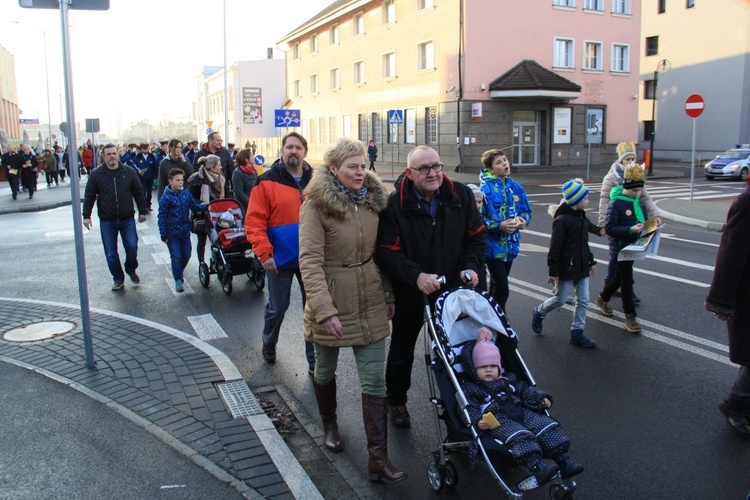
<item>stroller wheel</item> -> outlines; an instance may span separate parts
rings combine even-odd
[[[450,488],[454,488],[457,486],[459,479],[458,472],[455,466],[451,462],[446,460],[444,468],[445,468],[445,484]]]
[[[202,286],[206,289],[209,285],[210,279],[210,275],[208,266],[205,262],[201,262],[199,266],[199,280]]]
[[[432,489],[437,492],[441,491],[445,485],[445,480],[444,467],[437,464],[433,464],[427,467],[427,473],[428,481]]]
[[[259,290],[263,290],[265,283],[265,270],[261,267],[255,271],[253,280],[255,287]]]
[[[549,496],[551,500],[573,500],[573,492],[575,488],[574,484],[572,487],[565,484],[561,484],[557,483],[550,486],[549,492]]]
[[[222,281],[222,289],[224,293],[228,296],[231,295],[233,287],[232,286],[232,276],[230,275],[226,275]]]

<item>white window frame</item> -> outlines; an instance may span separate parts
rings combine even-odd
[[[293,60],[298,60],[301,58],[300,51],[300,46],[299,42],[297,42],[293,45],[292,50],[292,56]]]
[[[396,54],[395,50],[393,50],[382,54],[381,60],[382,62],[382,73],[381,71],[382,78],[386,79],[395,78],[396,76]]]
[[[629,44],[617,43],[612,43],[611,58],[611,71],[614,73],[630,73],[630,62],[631,52]],[[620,60],[623,63],[620,65]]]
[[[417,0],[417,10],[423,10],[427,9],[434,8],[434,0]]]
[[[575,8],[575,0],[554,0],[553,5],[555,6],[568,7]]]
[[[298,97],[302,94],[300,94],[301,88],[301,81],[298,79],[293,81],[293,95],[294,97]]]
[[[330,88],[335,90],[340,88],[340,72],[338,67],[334,68],[331,68],[329,72],[330,82]]]
[[[612,13],[614,14],[627,15],[631,15],[631,0],[612,0]]]
[[[427,70],[435,68],[434,45],[434,40],[427,40],[417,44],[417,70]]]
[[[584,0],[584,10],[600,12],[604,12],[604,0]],[[592,7],[592,3],[594,4]]]
[[[382,24],[390,24],[396,22],[396,4],[395,0],[384,0],[381,5],[382,17]]]
[[[338,23],[331,25],[329,29],[329,44],[331,45],[335,45],[340,43],[340,36],[339,27]]]
[[[582,69],[586,70],[595,71],[602,71],[603,67],[603,42],[599,41],[588,40],[584,40],[583,45],[583,56]],[[588,54],[589,53],[588,49],[590,46],[594,46],[598,48],[596,55],[596,59],[594,67],[589,65]]]
[[[317,94],[319,91],[319,83],[318,74],[316,73],[317,74],[312,74],[310,77],[310,93],[313,94]]]
[[[364,12],[359,12],[354,15],[353,20],[353,36],[359,36],[364,35],[365,31],[365,17]]]
[[[314,33],[310,35],[310,53],[317,53],[318,51],[318,33]]]
[[[353,62],[353,83],[356,85],[362,85],[366,83],[365,76],[365,61],[363,60]]]
[[[573,38],[563,37],[554,37],[553,46],[553,68],[571,69],[575,69],[575,53],[574,55],[575,41]],[[561,55],[559,50],[563,47],[562,43],[569,53]]]

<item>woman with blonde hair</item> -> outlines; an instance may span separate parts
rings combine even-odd
[[[387,412],[384,369],[386,336],[390,335],[389,321],[395,310],[394,299],[388,282],[373,260],[380,212],[385,209],[388,199],[387,191],[375,174],[367,171],[366,148],[362,142],[341,137],[324,155],[324,164],[316,169],[305,191],[305,199],[300,211],[299,242],[299,265],[307,297],[303,328],[306,340],[314,343],[315,356],[314,385],[319,412],[323,421],[325,446],[332,451],[341,451],[343,447],[336,421],[336,369],[340,347],[351,347],[354,353],[362,394],[362,409],[369,457],[368,471],[372,480],[400,481],[409,477],[392,465],[387,454]]]

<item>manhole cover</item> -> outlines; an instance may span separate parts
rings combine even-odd
[[[6,341],[13,342],[31,342],[50,339],[71,332],[76,326],[74,323],[66,321],[51,321],[35,323],[16,328],[5,333],[2,338]]]

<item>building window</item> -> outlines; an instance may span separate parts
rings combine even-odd
[[[353,71],[354,83],[356,85],[365,83],[365,68],[364,61],[356,61],[354,65]]]
[[[417,5],[417,10],[421,10],[434,7],[434,0],[418,0]]]
[[[334,68],[330,70],[330,88],[333,89],[339,89],[340,87],[339,70],[338,68]]]
[[[298,42],[294,44],[292,51],[292,56],[294,60],[296,60],[300,59],[300,51],[299,42]]]
[[[310,37],[310,52],[313,53],[317,53],[318,51],[318,39],[317,34],[312,34]]]
[[[630,0],[613,0],[612,12],[618,14],[631,15],[631,4]]]
[[[653,80],[648,80],[644,81],[644,99],[653,100],[655,95],[655,80],[651,79]]]
[[[629,72],[629,46],[621,44],[612,44],[612,61],[611,68],[612,72]]]
[[[686,0],[686,8],[694,8],[695,6],[695,0]]]
[[[652,36],[650,37],[646,37],[645,50],[645,56],[653,56],[658,54],[659,36]]]
[[[365,143],[369,141],[368,134],[368,122],[366,114],[362,113],[363,114],[358,114],[358,139]]]
[[[418,44],[417,49],[417,69],[420,70],[430,69],[434,68],[434,45],[432,41],[429,41]]]
[[[416,118],[417,118],[415,109],[404,109],[404,123],[403,127],[404,131],[404,143],[409,144],[416,144]]]
[[[293,83],[293,95],[294,97],[298,97],[301,95],[300,92],[300,80],[294,80]]]
[[[340,43],[339,42],[339,24],[335,24],[330,27],[329,32],[329,40],[331,45]]]
[[[574,41],[572,39],[562,38],[554,38],[554,67],[561,68],[574,68],[574,49],[573,45]]]
[[[307,137],[309,137],[310,141],[316,141],[317,137],[317,121],[315,118],[311,118],[309,122],[310,127],[309,134]]]
[[[382,78],[394,78],[396,75],[396,57],[395,52],[390,52],[382,55]]]
[[[318,85],[318,76],[319,75],[315,74],[310,76],[310,92],[311,94],[315,94],[319,92]]]
[[[584,44],[584,54],[583,69],[592,70],[602,70],[602,42],[592,42],[586,41]]]
[[[396,20],[395,0],[384,0],[381,6],[382,14],[382,24],[387,24],[395,22]]]
[[[376,144],[382,144],[382,120],[381,116],[379,112],[374,112],[371,114],[372,128],[372,140],[374,140]]]
[[[658,0],[658,13],[661,14],[665,13],[666,11],[666,0]]]
[[[586,10],[603,11],[603,0],[585,0],[584,3],[584,9]]]
[[[359,13],[354,16],[353,23],[353,36],[363,35],[365,32],[365,27],[364,22],[365,20],[364,13]]]
[[[438,118],[437,107],[433,106],[431,107],[425,107],[425,143],[430,144],[438,144]]]
[[[575,0],[554,0],[553,6],[554,5],[558,6],[571,7],[575,7]]]
[[[326,130],[326,118],[321,118],[318,119],[319,128],[318,131],[319,134],[318,139],[318,143],[321,144],[325,144],[327,139]]]
[[[336,118],[334,117],[329,117],[328,121],[329,135],[329,143],[332,143],[331,144],[335,142],[337,138],[336,122]]]

